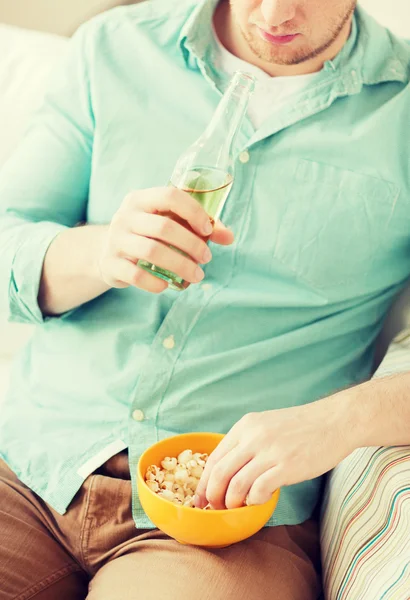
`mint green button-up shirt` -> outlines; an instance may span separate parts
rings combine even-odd
[[[221,218],[237,235],[232,247],[212,246],[213,261],[205,267],[206,280],[181,293],[167,291],[158,297],[137,289],[113,290],[58,318],[43,318],[36,299],[45,252],[57,233],[80,222],[108,223],[129,191],[165,184],[180,153],[199,136],[211,118],[227,81],[213,66],[214,46],[210,25],[215,2],[159,1],[113,10],[81,28],[50,84],[50,89],[19,150],[0,172],[0,301],[11,320],[38,324],[33,338],[16,361],[7,400],[0,413],[0,454],[21,480],[63,514],[85,477],[116,452],[128,446],[133,487],[133,513],[137,527],[151,526],[139,504],[135,486],[136,463],[143,450],[163,437],[190,431],[226,432],[245,414],[308,403],[367,378],[371,372],[374,342],[393,298],[410,273],[410,95],[409,91],[410,49],[358,9],[350,39],[334,61],[326,63],[319,76],[282,106],[256,132],[248,119],[237,139],[236,179]],[[317,479],[285,488],[270,524],[295,524],[309,518],[319,497],[321,481]]]

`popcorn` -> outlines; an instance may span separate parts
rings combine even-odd
[[[183,503],[184,506],[194,507],[194,497],[190,495],[186,495],[184,500]]]
[[[193,454],[191,450],[186,450],[179,454],[178,459],[177,457],[178,464],[183,465],[187,465],[188,463],[192,461]]]
[[[193,460],[195,460],[199,466],[205,467],[205,465],[208,459],[208,454],[195,453],[193,456]]]
[[[174,483],[175,482],[169,481],[164,481],[161,485],[161,489],[163,490],[167,489],[165,490],[173,491]]]
[[[174,471],[177,466],[177,458],[173,458],[167,457],[161,462],[161,466],[167,471]]]
[[[175,481],[179,483],[184,483],[188,480],[189,474],[187,469],[185,468],[177,468],[175,471]]]
[[[190,469],[191,476],[195,478],[196,479],[200,479],[204,470],[203,466],[197,465],[196,466]]]
[[[165,489],[166,490],[162,490],[157,494],[161,497],[172,502],[174,500],[175,496],[173,492],[169,490]]]
[[[182,491],[174,492],[174,497],[182,503],[184,503],[185,499],[185,494],[183,490]]]
[[[195,492],[199,482],[200,477],[196,478],[195,476],[191,475],[184,484],[184,489],[188,494],[190,490],[193,494]]]
[[[160,491],[160,487],[158,482],[157,481],[153,481],[149,480],[146,482],[149,488],[155,493],[159,492]]]
[[[209,455],[202,453],[194,453],[189,449],[182,451],[177,457],[166,457],[161,462],[161,467],[154,465],[149,466],[146,472],[145,480],[149,488],[159,496],[175,504],[194,508],[194,497],[199,481],[202,475]],[[211,508],[209,505],[204,508],[207,510]]]
[[[146,481],[157,481],[158,483],[162,483],[164,479],[164,475],[160,468],[154,465],[153,465],[149,467],[148,467],[146,475]]]

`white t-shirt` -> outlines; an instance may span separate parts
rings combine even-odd
[[[265,120],[281,105],[290,97],[299,92],[308,85],[320,74],[318,73],[305,75],[281,77],[272,77],[257,67],[237,57],[229,52],[221,43],[214,28],[213,29],[217,49],[215,59],[215,65],[218,69],[231,76],[238,70],[247,72],[255,76],[256,80],[255,90],[251,97],[249,102],[248,113],[250,120],[257,130]]]

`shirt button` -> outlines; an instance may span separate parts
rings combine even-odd
[[[172,350],[175,346],[175,340],[173,335],[170,336],[164,339],[163,343],[163,347],[168,350]]]
[[[201,286],[204,291],[206,291],[211,290],[213,286],[211,286],[213,285],[209,283],[205,283]]]
[[[244,164],[250,161],[250,156],[249,152],[245,150],[239,154],[239,161]]]
[[[144,414],[142,410],[138,409],[137,409],[133,411],[132,416],[133,420],[139,422],[143,421],[144,419]]]

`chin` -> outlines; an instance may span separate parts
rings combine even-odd
[[[301,53],[297,53],[289,49],[282,48],[282,49],[277,48],[273,49],[264,47],[264,48],[259,47],[250,45],[250,48],[254,54],[262,60],[272,64],[283,65],[293,64],[298,61],[298,55]]]

